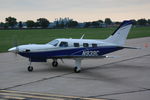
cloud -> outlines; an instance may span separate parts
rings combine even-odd
[[[28,18],[28,17],[32,18],[44,16],[42,17],[59,17],[63,16],[75,18],[77,19],[94,20],[94,18],[112,17],[115,13],[116,17],[122,17],[121,16],[121,15],[125,16],[129,16],[128,14],[136,15],[134,14],[136,13],[138,14],[134,17],[140,16],[139,17],[143,16],[149,16],[148,13],[149,13],[150,5],[150,0],[106,0],[0,0],[0,7],[1,7],[0,11],[2,16],[0,17],[9,16],[13,16],[13,15],[21,19],[22,16],[22,20],[24,17]]]
[[[123,1],[117,0],[1,0],[0,3],[1,9],[5,10],[16,11],[21,11],[19,10],[26,11],[43,11],[41,10],[50,11],[61,11],[79,9],[84,10],[84,9],[88,10],[97,9],[109,9],[113,8],[128,7],[133,7],[137,5],[141,6],[139,5],[150,3],[150,1],[148,0],[121,0]]]

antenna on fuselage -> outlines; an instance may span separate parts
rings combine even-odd
[[[85,34],[83,34],[80,39],[84,39],[83,38]]]

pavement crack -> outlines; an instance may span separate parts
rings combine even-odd
[[[16,85],[10,87],[4,88],[1,90],[6,90],[18,87],[30,84],[33,84],[34,83],[43,81],[56,78],[60,77],[74,73],[72,72],[64,74],[63,74],[51,77],[47,78],[44,78],[34,81],[22,84]]]
[[[93,98],[106,96],[115,95],[127,94],[139,92],[150,91],[150,89],[143,89],[139,90],[135,90],[131,91],[121,92],[111,93],[98,95],[92,96],[88,96],[89,98]]]
[[[135,59],[147,56],[150,56],[150,54],[145,54],[147,55],[137,56],[139,57],[134,57],[122,60],[109,63],[98,66],[88,68],[84,68],[83,71],[85,71],[91,69],[103,68],[105,66],[117,63],[126,61]]]
[[[95,78],[93,79],[94,78],[89,78],[77,77],[63,77],[66,78],[75,79],[88,80],[93,80],[100,81],[100,80]]]

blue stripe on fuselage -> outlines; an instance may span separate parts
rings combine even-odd
[[[59,56],[59,57],[64,56],[84,56],[83,53],[83,51],[98,51],[97,54],[98,54],[97,56],[103,55],[109,53],[119,50],[123,49],[122,47],[110,46],[102,46],[104,47],[100,47],[92,48],[94,47],[82,48],[75,48],[67,49],[59,50],[51,51],[35,52],[27,52],[29,53],[25,52],[19,52],[20,55],[26,57],[30,58],[34,58],[39,59],[37,58],[42,59],[46,59],[53,58]]]

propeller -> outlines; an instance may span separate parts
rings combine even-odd
[[[17,56],[17,55],[19,52],[18,41],[16,39],[14,42],[15,52],[14,52],[16,56]]]
[[[7,51],[15,53],[16,57],[19,52],[19,47],[17,41],[15,40],[13,44],[13,45],[14,46]]]

